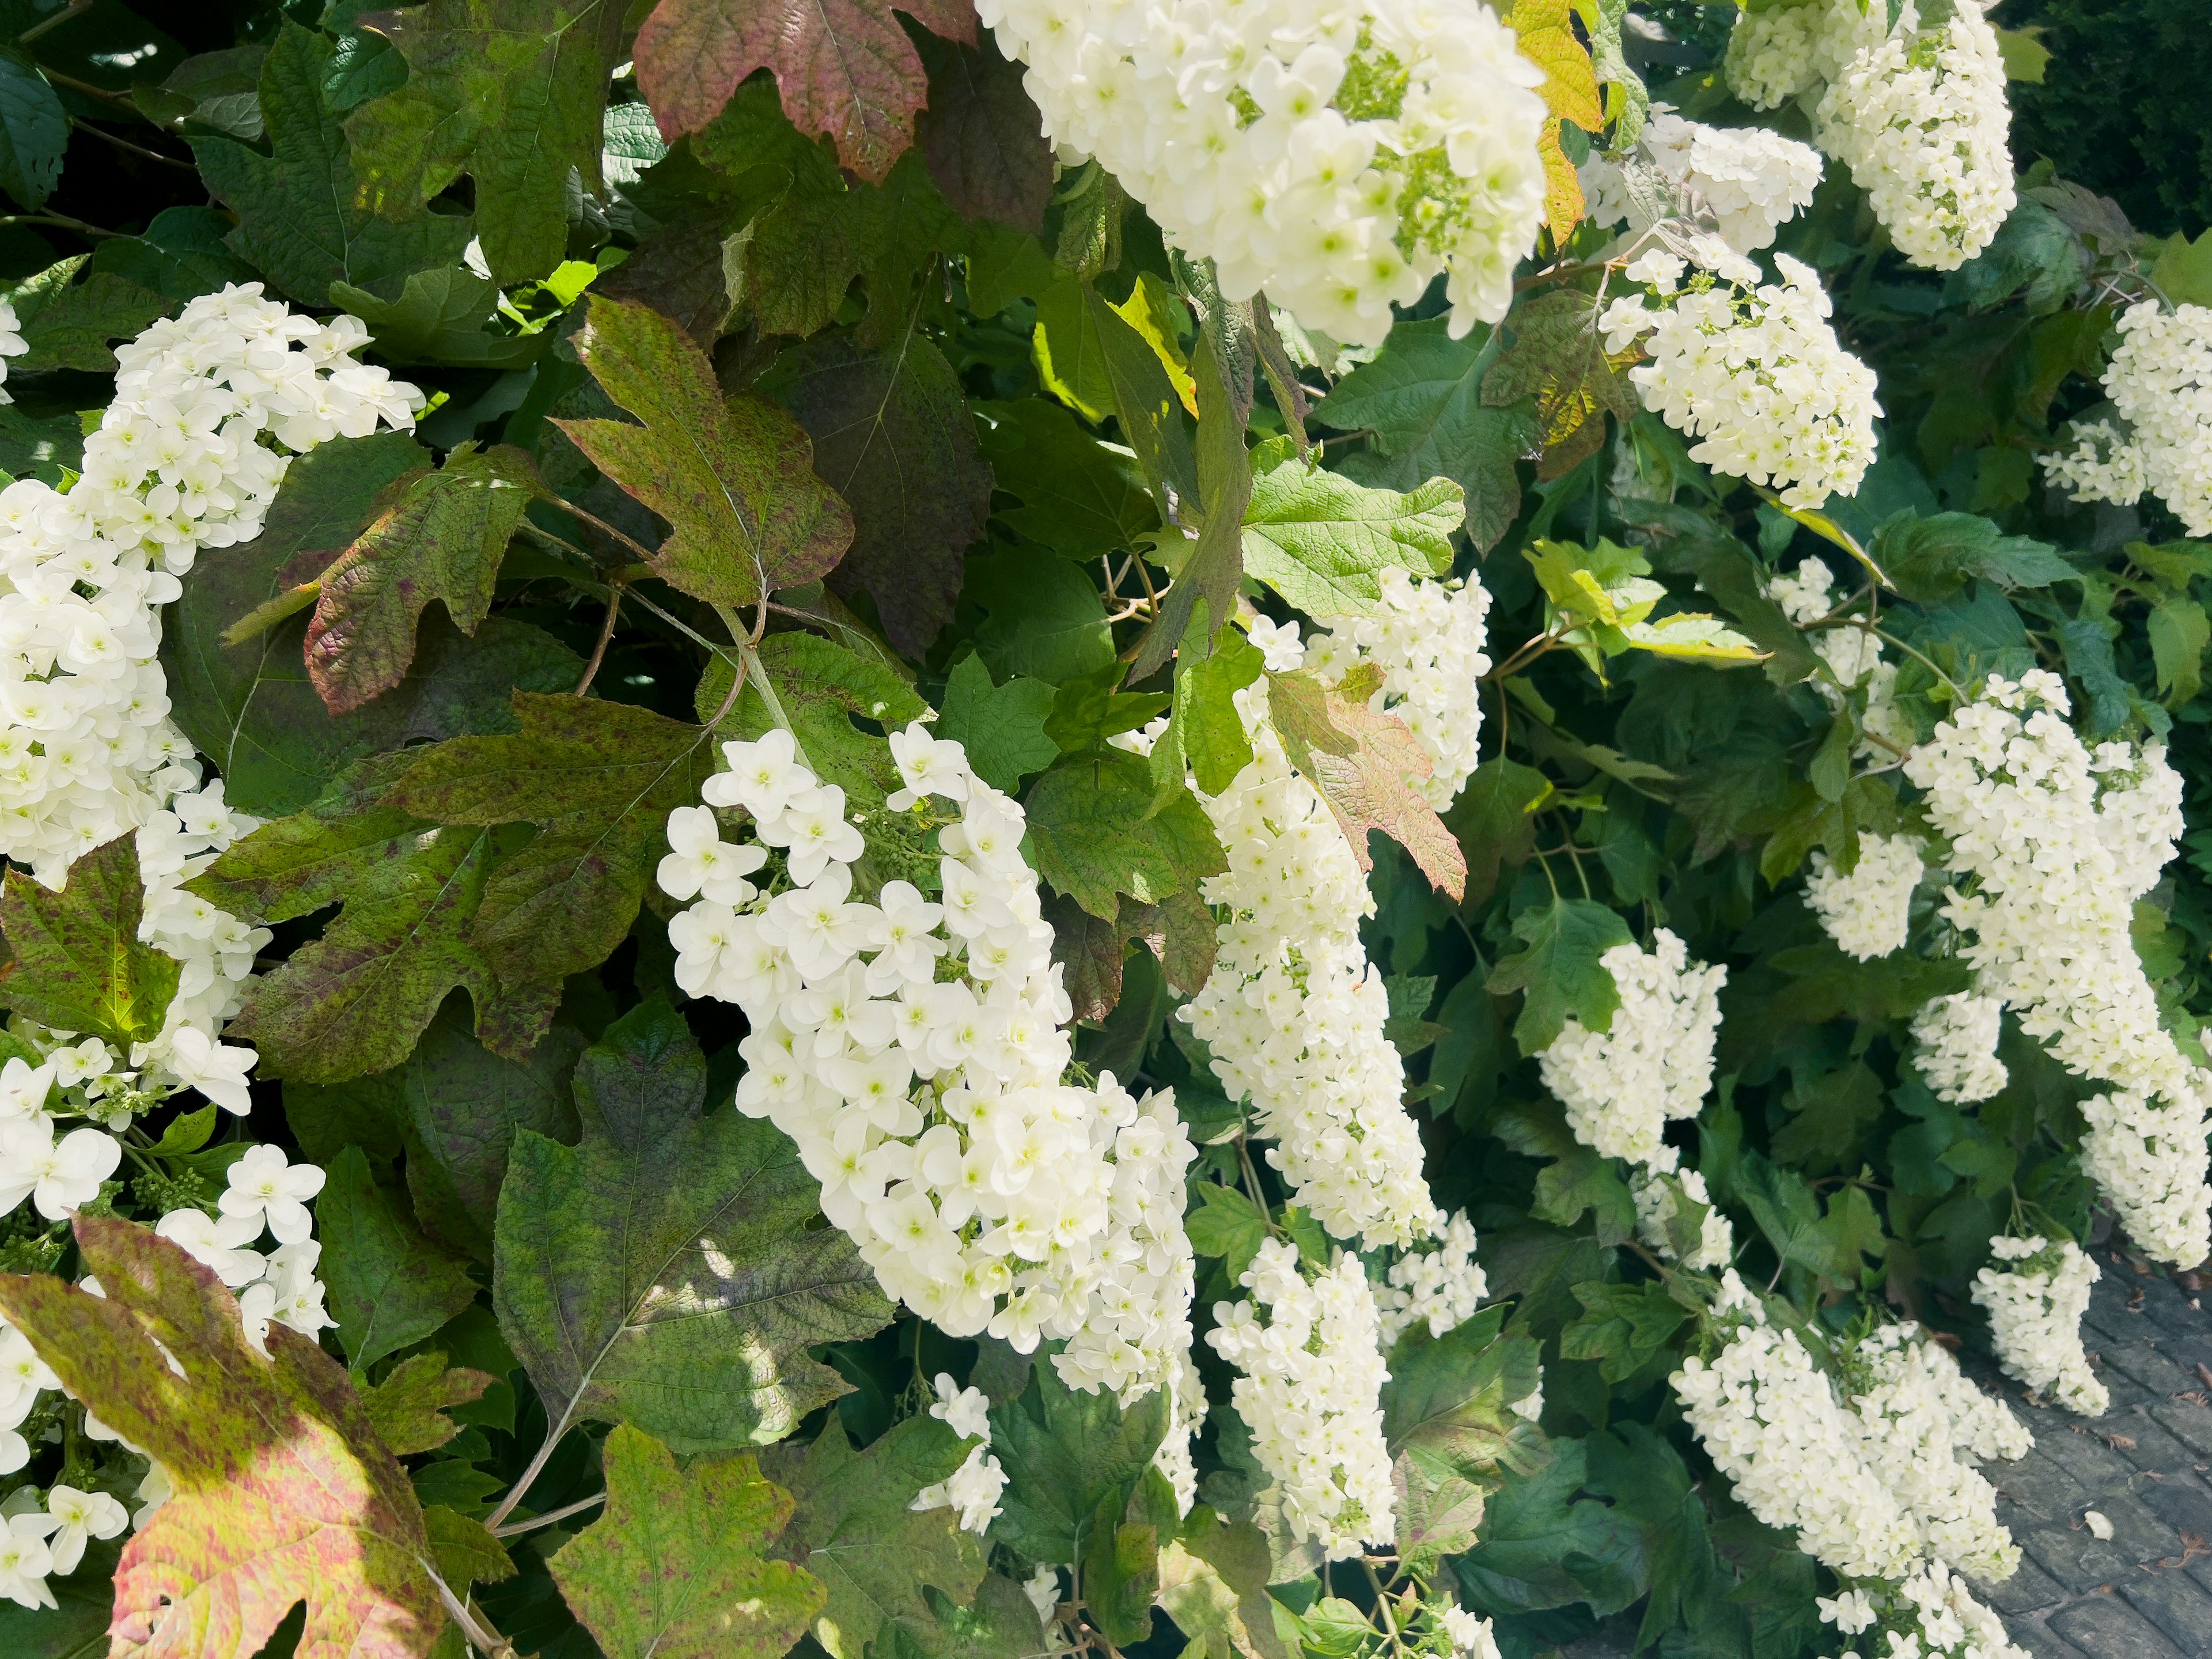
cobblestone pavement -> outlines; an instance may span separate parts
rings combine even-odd
[[[2045,1659],[2201,1659],[2212,1654],[2212,1311],[2166,1276],[2139,1274],[2106,1249],[2097,1251],[2102,1272],[2082,1333],[2113,1401],[2103,1419],[2083,1420],[2055,1406],[2033,1408],[2008,1381],[2002,1389],[2035,1434],[2036,1448],[2015,1463],[1984,1466],[2000,1494],[1997,1514],[2023,1549],[2020,1571],[2006,1583],[1982,1588],[1985,1600],[2005,1615],[2015,1642]],[[2082,1519],[2092,1510],[2111,1522],[2112,1538],[2100,1540]]]

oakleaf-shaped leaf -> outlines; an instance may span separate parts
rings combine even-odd
[[[67,869],[60,891],[51,890],[16,868],[8,868],[0,897],[0,930],[14,956],[0,972],[0,1004],[48,1026],[100,1036],[124,1048],[158,1034],[179,980],[180,963],[139,939],[143,897],[135,840],[125,834],[85,855]]]
[[[1396,716],[1368,707],[1374,688],[1372,672],[1357,673],[1334,687],[1326,687],[1309,671],[1268,677],[1269,716],[1290,759],[1328,803],[1363,871],[1373,867],[1366,836],[1377,829],[1406,848],[1433,885],[1457,901],[1465,890],[1467,866],[1461,847],[1415,786],[1431,775],[1431,764],[1413,734]]]
[[[1163,903],[1179,892],[1195,892],[1200,879],[1226,869],[1226,858],[1203,811],[1187,792],[1154,815],[1152,772],[1144,759],[1117,749],[1064,757],[1032,786],[1025,805],[1036,868],[1048,884],[1074,899],[1091,915],[1112,921],[1122,894],[1147,905]]]
[[[801,131],[830,136],[843,167],[869,180],[880,180],[913,140],[915,123],[929,90],[924,66],[894,10],[939,35],[973,45],[977,24],[970,0],[660,0],[637,33],[635,52],[640,85],[667,139],[701,130],[714,118],[745,78],[762,66],[773,70],[786,112]]]
[[[623,1018],[580,1061],[574,1081],[584,1138],[572,1149],[525,1130],[517,1133],[499,1204],[494,1297],[502,1329],[557,1421],[590,1418],[635,1424],[685,1452],[781,1438],[809,1411],[848,1390],[836,1373],[806,1356],[810,1345],[866,1337],[891,1317],[872,1274],[841,1229],[813,1226],[820,1190],[787,1136],[729,1108],[703,1117],[707,1064],[681,1018],[665,1002],[647,1002]]]
[[[1464,502],[1461,487],[1448,478],[1431,478],[1407,494],[1370,488],[1292,455],[1270,468],[1255,471],[1243,520],[1243,567],[1310,616],[1338,617],[1370,612],[1380,600],[1380,571],[1394,566],[1426,575],[1440,575],[1450,568],[1450,535],[1463,520]]]
[[[479,246],[495,278],[509,284],[552,271],[565,251],[568,226],[568,187],[572,171],[589,192],[599,189],[602,121],[608,78],[623,47],[625,6],[617,0],[432,0],[430,3],[360,19],[390,40],[406,61],[406,79],[397,90],[363,104],[347,122],[361,204],[388,219],[407,220],[465,173],[472,176]]]
[[[1613,910],[1588,899],[1554,899],[1548,906],[1533,907],[1513,918],[1513,932],[1528,948],[1500,962],[1488,977],[1488,989],[1500,995],[1516,990],[1524,992],[1523,1007],[1514,1025],[1514,1035],[1524,1055],[1534,1055],[1551,1046],[1571,1013],[1589,1030],[1606,1030],[1620,1004],[1617,984],[1599,959],[1612,947],[1632,941],[1626,922]]]
[[[578,355],[609,397],[643,424],[592,419],[556,422],[601,471],[672,526],[652,563],[669,583],[713,605],[750,605],[763,592],[816,580],[836,564],[854,541],[853,518],[844,503],[812,473],[813,448],[806,434],[789,414],[753,393],[724,398],[707,356],[677,325],[640,304],[591,296],[586,325],[574,337]]]
[[[775,381],[813,440],[816,468],[850,507],[854,529],[850,551],[830,578],[833,590],[846,597],[864,587],[872,598],[886,638],[917,659],[953,615],[967,548],[982,537],[992,492],[992,470],[978,458],[975,427],[951,366],[931,340],[914,333],[879,353],[859,350],[848,339],[832,337],[802,344],[777,361]]]
[[[668,1448],[635,1429],[621,1425],[609,1436],[603,1453],[608,1498],[604,1515],[552,1556],[547,1564],[565,1600],[609,1659],[775,1659],[801,1634],[825,1597],[824,1587],[801,1567],[762,1558],[761,1548],[781,1529],[793,1509],[790,1495],[762,1477],[751,1455],[701,1462],[679,1473]]]
[[[1546,479],[1559,477],[1595,450],[1604,440],[1603,417],[1608,411],[1625,424],[1641,410],[1639,394],[1622,370],[1639,355],[1634,347],[1617,356],[1608,354],[1597,324],[1599,313],[1595,296],[1577,291],[1555,289],[1516,307],[1504,324],[1510,342],[1483,379],[1483,402],[1501,408],[1533,396],[1543,452],[1538,476]]]
[[[300,1653],[372,1659],[421,1659],[437,1639],[446,1619],[425,1565],[432,1547],[406,1474],[380,1442],[342,1368],[310,1339],[271,1323],[265,1357],[248,1343],[237,1303],[213,1273],[150,1231],[117,1218],[79,1218],[75,1226],[85,1270],[98,1276],[105,1296],[95,1296],[52,1275],[0,1276],[0,1310],[68,1387],[126,1441],[146,1450],[168,1474],[174,1493],[129,1540],[115,1575],[110,1650],[116,1655],[178,1655],[179,1659],[241,1659],[259,1650],[295,1602],[307,1604]]]
[[[1050,1362],[1036,1364],[1024,1393],[991,1412],[993,1447],[1008,1476],[1000,1512],[990,1533],[1036,1561],[1081,1561],[1103,1514],[1118,1522],[1167,1431],[1169,1411],[1166,1393],[1157,1389],[1124,1409],[1110,1389],[1088,1394],[1070,1389]]]
[[[345,907],[317,938],[252,982],[232,1030],[258,1045],[263,1073],[327,1084],[399,1065],[453,989],[470,993],[477,1036],[495,1051],[520,1058],[544,1034],[559,997],[558,977],[503,983],[470,937],[496,855],[520,837],[492,830],[439,829],[389,805],[384,798],[395,775],[415,763],[422,751],[406,751],[357,763],[305,811],[266,824],[235,843],[191,888],[232,913],[264,923],[292,919],[339,903]]]
[[[1706,613],[1677,612],[1650,620],[1632,622],[1620,630],[1632,647],[1664,656],[1718,662],[1747,662],[1761,660],[1765,655],[1749,640]]]
[[[476,1401],[497,1380],[484,1371],[449,1366],[444,1353],[430,1352],[412,1355],[397,1364],[382,1382],[362,1389],[362,1402],[381,1441],[397,1455],[404,1456],[432,1450],[448,1443],[459,1433],[460,1425],[445,1415],[445,1407]]]
[[[1545,81],[1538,90],[1550,112],[1539,147],[1547,179],[1546,220],[1556,243],[1564,243],[1583,216],[1583,198],[1576,171],[1559,145],[1559,125],[1564,118],[1593,135],[1602,131],[1606,118],[1590,56],[1574,32],[1569,0],[1517,0],[1504,20],[1514,29],[1517,51],[1545,72]]]
[[[489,614],[501,557],[538,487],[534,468],[524,452],[504,444],[482,453],[465,441],[449,454],[442,469],[417,477],[322,575],[314,613],[305,636],[305,658],[311,680],[332,714],[343,714],[401,684],[414,657],[416,623],[431,599],[440,599],[462,633],[473,635]]]
[[[260,71],[260,99],[270,155],[228,136],[192,137],[190,141],[209,191],[239,216],[227,244],[295,300],[318,307],[326,303],[331,283],[338,280],[372,289],[386,279],[397,285],[410,272],[458,264],[473,232],[470,219],[428,211],[402,223],[385,220],[356,205],[356,184],[340,116],[325,101],[325,86],[337,47],[329,36],[285,21]]]
[[[928,106],[919,120],[917,141],[931,172],[948,202],[967,220],[988,219],[1033,233],[1041,232],[1056,171],[1050,145],[1043,137],[1041,114],[1024,90],[1023,65],[1005,57],[992,39],[965,48],[931,36],[918,42],[932,76]]]
[[[949,1507],[916,1512],[909,1506],[922,1487],[946,1480],[964,1461],[971,1445],[940,1420],[926,1415],[906,1418],[863,1450],[855,1451],[836,1416],[800,1459],[787,1459],[773,1467],[789,1484],[798,1511],[772,1553],[805,1567],[827,1586],[828,1597],[812,1632],[834,1659],[862,1659],[872,1643],[932,1653],[945,1645],[923,1587],[931,1587],[958,1606],[971,1601],[985,1571],[985,1553],[975,1536],[961,1529]]]
[[[537,823],[542,832],[490,874],[470,936],[506,983],[561,977],[596,966],[626,937],[665,846],[666,816],[675,806],[693,805],[714,763],[706,732],[632,705],[584,698],[518,694],[514,703],[520,730],[513,737],[462,738],[421,752],[387,796],[389,805],[449,826]]]

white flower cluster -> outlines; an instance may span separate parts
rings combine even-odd
[[[119,1501],[107,1493],[85,1492],[58,1482],[41,1497],[35,1487],[21,1487],[0,1502],[0,1595],[27,1608],[58,1609],[58,1604],[46,1582],[49,1576],[66,1577],[79,1567],[89,1540],[113,1539],[129,1524],[130,1517]],[[5,1354],[10,1332],[0,1333],[0,1354]],[[9,1376],[0,1370],[0,1387],[7,1386]]]
[[[2075,427],[2076,449],[2043,458],[2046,474],[2079,499],[2134,504],[2147,488],[2164,502],[2193,537],[2212,534],[2212,308],[2185,303],[2168,312],[2154,299],[2132,304],[2118,322],[2122,338],[2104,374],[2104,386],[2127,432],[2107,422],[2091,422]]]
[[[1913,0],[1906,0],[1894,32],[1862,44],[1824,94],[1815,113],[1815,131],[1822,148],[1847,166],[1899,250],[1914,264],[1941,270],[1954,270],[1987,248],[2016,202],[2009,146],[2006,76],[1995,32],[1972,0],[1959,0],[1943,23],[1923,31]],[[1868,21],[1876,33],[1887,18],[1870,7]]]
[[[1820,851],[1812,853],[1805,898],[1829,936],[1844,953],[1863,961],[1887,955],[1904,946],[1908,934],[1911,897],[1924,872],[1919,839],[1909,834],[1886,836],[1861,833],[1854,868],[1845,872]]]
[[[1929,821],[1950,839],[1949,867],[1966,883],[1948,891],[1944,914],[1972,940],[1962,953],[1976,971],[1976,992],[1999,999],[2072,1072],[2114,1085],[2116,1092],[2094,1106],[2083,1158],[2139,1246],[2160,1259],[2188,1267],[2209,1251],[2205,1102],[2212,1078],[2191,1063],[2166,1030],[2130,933],[2134,904],[2155,884],[2182,830],[2179,779],[2155,743],[2139,751],[2121,740],[2087,748],[2063,718],[2070,706],[2059,677],[2038,669],[2014,684],[1995,676],[1906,760],[1905,775],[1924,792]]]
[[[1864,1462],[1861,1421],[1844,1405],[1793,1331],[1777,1331],[1755,1316],[1741,1325],[1711,1363],[1692,1355],[1670,1380],[1689,1421],[1717,1468],[1733,1481],[1737,1496],[1762,1522],[1797,1532],[1801,1547],[1845,1577],[1902,1578],[1921,1548],[1913,1521],[1899,1499]]]
[[[2130,434],[2109,421],[2075,422],[2071,427],[2075,446],[2071,451],[2053,451],[2042,456],[2040,463],[2049,481],[2076,501],[2108,502],[2126,507],[2138,503],[2147,485],[2144,453]]]
[[[1382,670],[1382,682],[1370,707],[1395,714],[1406,725],[1431,763],[1432,773],[1419,787],[1427,803],[1440,811],[1449,807],[1479,763],[1482,717],[1480,680],[1493,665],[1486,650],[1490,596],[1476,576],[1460,582],[1419,579],[1395,566],[1380,572],[1381,603],[1375,613],[1343,619],[1313,637],[1304,659],[1331,686],[1363,665],[1372,664]],[[1279,647],[1274,654],[1279,662],[1286,653]]]
[[[1454,1606],[1443,1608],[1437,1616],[1455,1654],[1465,1659],[1502,1659],[1491,1620],[1479,1617],[1463,1608]]]
[[[251,285],[199,297],[118,351],[117,398],[86,443],[82,474],[66,494],[32,478],[0,492],[0,855],[26,862],[50,886],[81,854],[146,822],[174,795],[198,784],[188,743],[169,721],[165,677],[158,663],[159,606],[174,599],[199,550],[253,538],[287,466],[283,447],[297,452],[337,434],[366,435],[381,422],[410,426],[422,394],[349,356],[369,338],[359,320],[343,314],[326,325],[294,313]]]
[[[920,1512],[950,1507],[957,1510],[959,1528],[981,1536],[1000,1511],[999,1500],[1007,1479],[998,1460],[989,1454],[990,1433],[988,1398],[979,1389],[960,1389],[949,1373],[940,1373],[934,1381],[939,1399],[929,1408],[932,1416],[946,1422],[961,1438],[976,1440],[962,1465],[947,1480],[922,1487],[909,1504],[910,1511]]]
[[[1639,1170],[1632,1183],[1632,1194],[1637,1208],[1638,1239],[1664,1258],[1677,1259],[1668,1224],[1689,1203],[1704,1208],[1696,1247],[1679,1257],[1682,1266],[1692,1271],[1707,1272],[1728,1267],[1735,1253],[1734,1230],[1728,1218],[1713,1206],[1706,1180],[1700,1171],[1692,1169],[1668,1175]]]
[[[1652,361],[1630,370],[1645,406],[1683,434],[1698,439],[1691,457],[1723,473],[1778,488],[1788,505],[1816,509],[1832,495],[1852,495],[1874,457],[1876,380],[1872,371],[1841,347],[1829,322],[1832,304],[1812,269],[1784,253],[1774,256],[1783,283],[1744,289],[1699,277],[1680,288],[1683,261],[1654,252],[1642,257],[1630,274],[1651,282],[1662,301],[1655,309],[1641,294],[1616,299],[1602,315],[1607,350],[1618,353],[1638,341]]]
[[[1218,797],[1200,796],[1227,854],[1229,870],[1202,884],[1203,897],[1221,910],[1215,965],[1205,986],[1178,1013],[1212,1050],[1213,1071],[1229,1094],[1255,1107],[1259,1133],[1276,1142],[1267,1156],[1328,1232],[1370,1249],[1387,1243],[1404,1248],[1435,1231],[1443,1220],[1422,1177],[1423,1152],[1417,1128],[1405,1109],[1402,1060],[1384,1035],[1389,1004],[1381,975],[1368,962],[1356,928],[1375,904],[1343,834],[1312,786],[1290,766],[1273,732],[1259,723],[1251,687],[1236,695],[1253,737],[1255,758]]]
[[[1295,1537],[1319,1544],[1331,1560],[1358,1555],[1365,1542],[1384,1543],[1392,1538],[1395,1498],[1378,1392],[1389,1376],[1381,1354],[1377,1306],[1358,1258],[1346,1255],[1310,1284],[1301,1271],[1296,1247],[1271,1237],[1238,1281],[1253,1293],[1250,1299],[1214,1304],[1215,1327],[1206,1339],[1222,1358],[1243,1372],[1232,1384],[1232,1403],[1252,1432],[1255,1454],[1273,1483],[1261,1499],[1279,1504]]]
[[[1533,246],[1544,211],[1545,179],[1537,149],[1547,112],[1534,90],[1544,78],[1483,0],[1365,0],[1358,6],[1323,9],[1290,0],[1250,0],[1233,9],[1192,0],[1148,5],[1121,0],[1073,7],[1063,0],[986,0],[977,9],[1006,52],[1029,66],[1024,82],[1061,153],[1096,157],[1185,252],[1214,260],[1224,295],[1237,301],[1263,291],[1308,328],[1362,344],[1378,344],[1392,323],[1392,304],[1411,304],[1439,271],[1446,274],[1455,336],[1509,309],[1514,264]]]
[[[1937,1560],[1922,1564],[1898,1583],[1847,1589],[1832,1598],[1815,1598],[1820,1617],[1850,1636],[1879,1626],[1877,1651],[1886,1659],[2034,1659],[2027,1650],[2012,1644],[2000,1616],[1976,1599],[1965,1578]]]
[[[1755,108],[1768,109],[1802,94],[1813,112],[1815,142],[1824,152],[1846,163],[1897,246],[1911,262],[1931,269],[1954,270],[1986,248],[2014,204],[2004,69],[1994,31],[1972,0],[1949,8],[1946,20],[1923,30],[1918,5],[1905,0],[1893,30],[1886,7],[1857,0],[1814,0],[1812,4],[1745,14],[1731,35],[1724,68],[1731,90]]]
[[[1662,1173],[1675,1170],[1680,1153],[1662,1140],[1668,1121],[1697,1116],[1711,1083],[1714,1042],[1720,1018],[1717,994],[1728,975],[1724,965],[1692,965],[1681,939],[1661,927],[1649,952],[1632,943],[1613,946],[1599,960],[1619,989],[1620,1005],[1607,1031],[1592,1031],[1570,1014],[1559,1036],[1538,1057],[1544,1084],[1565,1105],[1569,1125],[1577,1139],[1608,1158],[1620,1158]]]
[[[1811,203],[1823,169],[1819,152],[1763,127],[1717,128],[1685,118],[1664,103],[1654,103],[1639,139],[1637,157],[1687,200],[1686,204],[1711,216],[1723,242],[1739,256],[1771,246],[1779,226]],[[1626,223],[1632,233],[1642,233],[1656,221],[1653,214],[1670,204],[1652,201],[1632,182],[1627,161],[1595,152],[1578,171],[1589,218],[1602,228]]]
[[[1996,998],[1965,992],[1933,999],[1915,1013],[1911,1027],[1917,1045],[1912,1058],[1916,1068],[1936,1098],[1954,1104],[1972,1103],[1991,1097],[2005,1086],[2009,1073],[1996,1052],[2001,1036],[2002,1004]]]
[[[1113,1389],[1127,1401],[1165,1387],[1188,1420],[1193,1259],[1183,1230],[1184,1173],[1195,1153],[1168,1092],[1136,1101],[1107,1073],[1090,1090],[1061,1082],[1073,1056],[1064,1025],[1071,1015],[1023,844],[1023,809],[973,774],[959,744],[935,739],[918,722],[890,739],[905,786],[886,805],[940,827],[938,898],[893,879],[869,903],[854,898],[854,866],[866,848],[838,787],[818,781],[787,731],[723,746],[729,769],[707,782],[706,800],[748,813],[757,842],[725,843],[710,807],[677,808],[659,883],[674,898],[696,901],[670,925],[682,989],[740,1005],[750,1023],[737,1106],[789,1133],[822,1188],[823,1212],[854,1238],[886,1291],[957,1337],[989,1331],[1026,1353],[1043,1337],[1068,1339],[1054,1362],[1071,1387]],[[754,885],[772,848],[782,855],[779,891]],[[1182,1443],[1172,1437],[1164,1468],[1178,1477]]]
[[[1978,1273],[1972,1295],[1990,1317],[1993,1346],[2002,1370],[2036,1392],[2049,1392],[2074,1412],[2087,1416],[2100,1416],[2109,1406],[2109,1392],[2093,1373],[2081,1338],[2080,1325],[2100,1271],[2074,1241],[2002,1236],[1991,1240],[1991,1254],[2008,1267],[1985,1266]]]
[[[2033,1447],[2033,1437],[2003,1402],[1986,1395],[1963,1376],[1951,1353],[1909,1323],[1885,1325],[1843,1356],[1844,1391],[1861,1425],[1860,1452],[1869,1468],[1894,1493],[1918,1532],[1922,1549],[1930,1557],[1988,1583],[2008,1578],[2017,1568],[2021,1553],[1995,1515],[1996,1491],[1975,1465],[1981,1461],[2016,1459]]]
[[[1476,1233],[1463,1212],[1454,1214],[1445,1227],[1437,1249],[1403,1256],[1389,1267],[1386,1284],[1374,1289],[1379,1314],[1382,1350],[1387,1352],[1412,1325],[1425,1322],[1431,1337],[1442,1337],[1473,1316],[1487,1293],[1486,1273],[1475,1260]]]
[[[1856,757],[1880,755],[1885,761],[1906,752],[1917,738],[1912,721],[1895,702],[1898,667],[1885,659],[1883,641],[1865,626],[1846,625],[1820,629],[1810,635],[1809,644],[1831,671],[1834,682],[1817,678],[1808,682],[1832,711],[1842,711],[1850,690],[1863,687],[1866,702],[1860,718],[1862,735],[1853,751]],[[1824,560],[1808,556],[1793,571],[1769,577],[1764,592],[1801,628],[1830,616],[1837,605],[1834,577]]]

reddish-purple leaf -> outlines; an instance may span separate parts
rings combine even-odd
[[[929,105],[919,121],[918,139],[926,163],[947,202],[966,219],[988,219],[1034,233],[1041,232],[1054,184],[1054,165],[1051,147],[1043,136],[1041,114],[1024,90],[1023,67],[1004,58],[992,40],[968,48],[932,39],[922,43],[930,73]]]
[[[667,139],[702,130],[714,119],[747,76],[763,66],[774,71],[785,111],[802,131],[831,137],[842,167],[871,181],[880,181],[913,140],[915,117],[927,100],[928,87],[923,64],[893,11],[902,12],[934,33],[972,44],[977,39],[973,0],[661,0],[638,33],[635,51],[640,84]]]

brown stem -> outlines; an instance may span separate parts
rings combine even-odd
[[[620,584],[611,586],[603,623],[594,648],[573,694],[578,697],[585,696],[603,662],[617,625],[623,589]]]
[[[198,172],[194,163],[166,155],[133,143],[85,122],[72,119],[70,124],[72,130],[91,135],[127,152],[188,172]]]
[[[518,1535],[554,1523],[603,1503],[607,1494],[601,1492],[580,1499],[544,1514],[497,1528],[495,1535],[502,1538]]]
[[[70,3],[62,10],[27,28],[15,37],[15,45],[24,46],[91,9],[94,0],[70,0]]]
[[[635,553],[639,559],[648,564],[654,563],[656,554],[614,526],[579,506],[562,498],[549,497],[556,505],[580,520],[616,540]]]
[[[35,213],[0,216],[0,225],[25,224],[44,224],[66,228],[89,238],[119,238],[123,234],[107,230],[68,216],[56,213]]]

